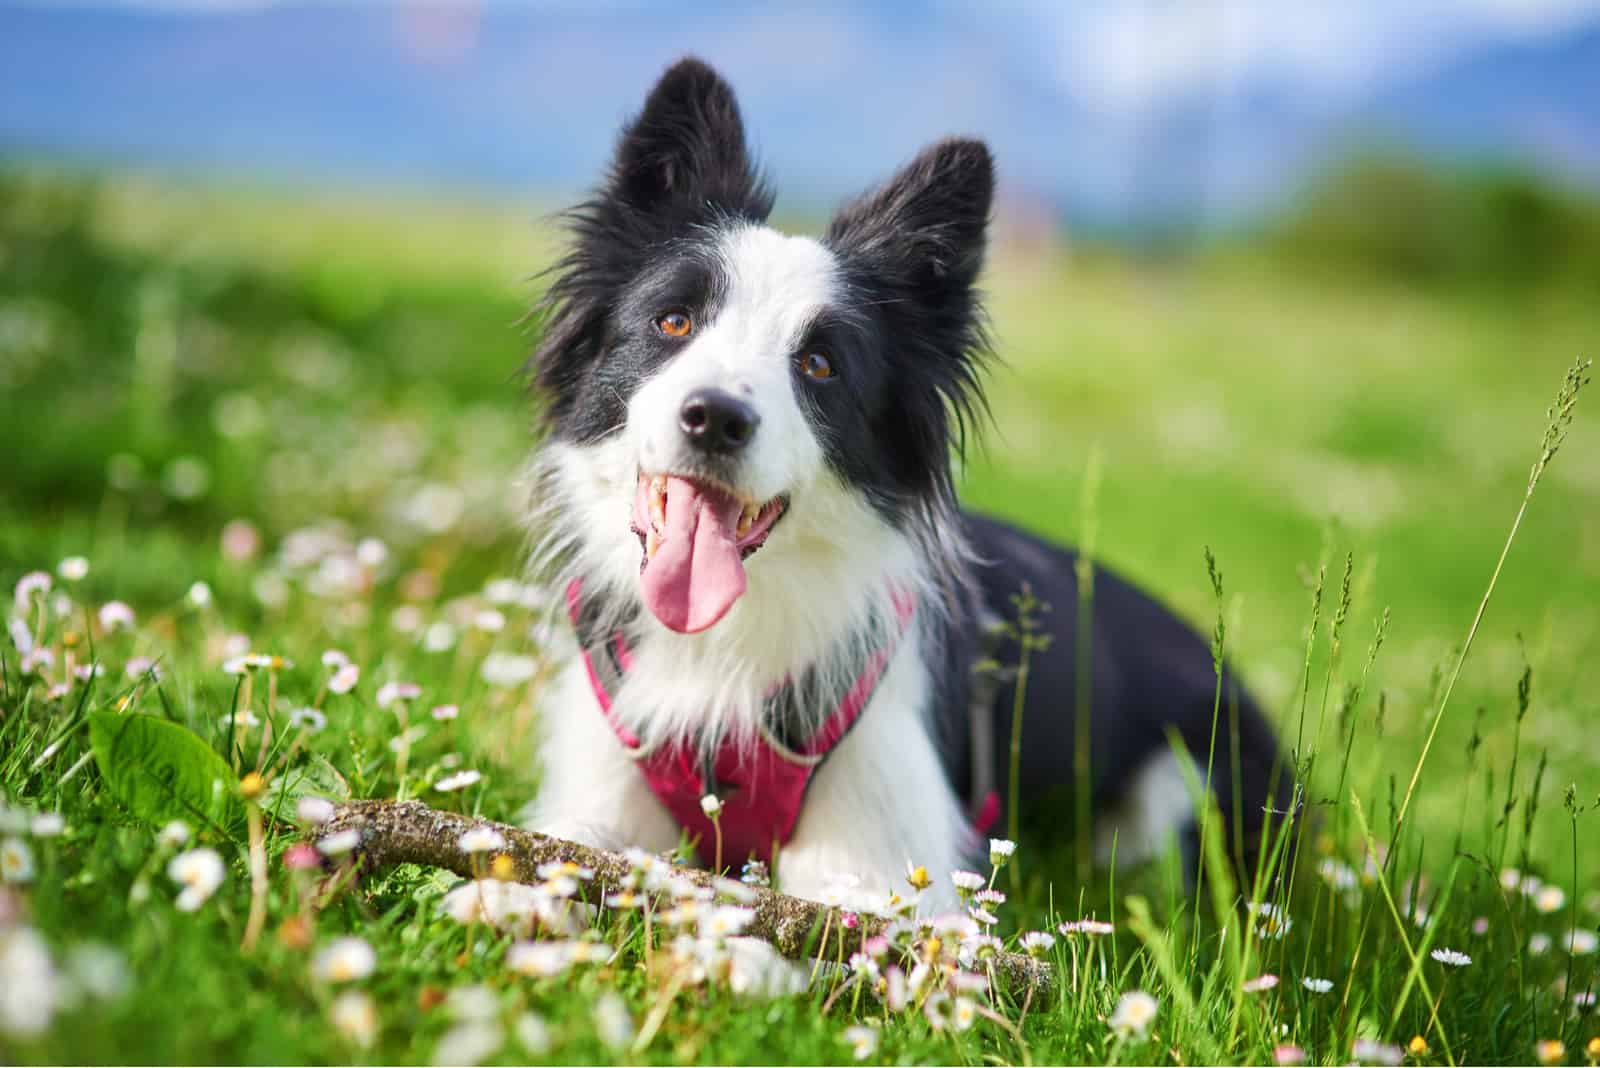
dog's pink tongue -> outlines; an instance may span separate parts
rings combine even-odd
[[[746,579],[735,531],[743,507],[735,497],[674,477],[669,477],[663,539],[655,555],[647,562],[640,579],[643,599],[653,614],[666,626],[681,633],[698,633],[716,624],[746,589]]]

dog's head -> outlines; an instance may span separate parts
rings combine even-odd
[[[841,208],[821,239],[787,236],[765,225],[774,198],[751,161],[734,92],[711,68],[691,58],[669,68],[622,134],[608,175],[596,194],[570,214],[574,246],[554,270],[543,337],[530,365],[544,398],[548,437],[543,452],[560,455],[563,538],[595,569],[626,570],[645,606],[670,629],[690,634],[710,627],[786,552],[820,575],[829,558],[878,553],[889,537],[926,547],[951,544],[953,533],[930,528],[953,520],[951,458],[981,401],[976,374],[986,345],[975,283],[982,261],[994,180],[990,152],[977,140],[947,140],[929,147],[883,185]]]

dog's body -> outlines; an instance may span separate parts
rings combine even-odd
[[[708,67],[689,59],[668,70],[622,138],[608,182],[573,215],[576,242],[550,289],[550,317],[532,367],[547,401],[548,434],[534,460],[535,522],[544,576],[563,598],[577,639],[545,704],[544,778],[531,820],[541,830],[602,845],[670,849],[688,827],[710,862],[714,837],[776,855],[779,886],[814,897],[837,875],[886,894],[915,862],[939,876],[935,896],[949,899],[943,875],[971,856],[974,814],[989,819],[1007,778],[1014,683],[971,670],[984,657],[1015,665],[1018,647],[990,629],[1025,583],[1055,609],[1038,620],[1055,643],[1034,659],[1025,694],[1020,789],[1070,827],[1075,720],[1077,579],[1072,555],[955,507],[950,457],[981,400],[977,378],[986,343],[976,289],[994,180],[988,151],[976,141],[945,141],[927,150],[887,184],[844,208],[821,240],[784,236],[764,225],[772,198],[750,164],[733,92]],[[1116,811],[1118,857],[1147,854],[1192,821],[1193,805],[1167,740],[1170,726],[1201,763],[1210,747],[1215,676],[1206,643],[1162,608],[1113,576],[1096,572],[1091,638],[1091,796],[1097,813]],[[1229,686],[1215,746],[1218,799],[1251,836],[1269,796],[1275,744],[1252,704]],[[731,805],[713,825],[694,812],[700,788]]]

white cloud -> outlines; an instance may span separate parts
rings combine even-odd
[[[1284,5],[1276,0],[1221,0],[1217,3],[1135,2],[1067,5],[1045,0],[1024,0],[1016,8],[1059,42],[1059,83],[1087,106],[1112,114],[1139,113],[1196,92],[1218,93],[1248,85],[1281,84],[1314,90],[1331,99],[1357,94],[1381,77],[1420,73],[1475,44],[1496,39],[1536,37],[1564,29],[1600,14],[1600,0],[1420,0],[1410,3],[1374,0]]]

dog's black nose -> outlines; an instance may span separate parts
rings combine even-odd
[[[727,391],[712,388],[697,390],[687,397],[680,411],[680,426],[692,445],[708,453],[727,453],[739,450],[751,440],[761,418],[753,408]]]

